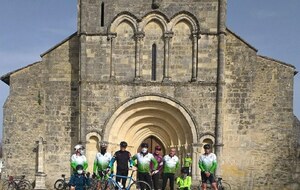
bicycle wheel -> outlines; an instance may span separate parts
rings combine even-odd
[[[55,182],[54,187],[55,189],[58,190],[64,190],[65,188],[65,181],[63,179],[59,179]]]
[[[105,180],[103,186],[101,184],[101,190],[115,190],[115,186],[112,181],[108,180],[109,181]]]
[[[231,188],[230,184],[229,184],[226,182],[222,182],[222,185],[221,190],[231,190]]]
[[[143,181],[136,181],[132,183],[129,188],[131,190],[151,190],[151,187],[147,182]]]
[[[18,190],[31,190],[32,188],[31,184],[29,182],[25,181],[21,181],[16,185],[18,186]]]
[[[15,182],[13,182],[5,181],[3,184],[2,189],[5,190],[16,190],[17,188],[15,187],[17,187]]]

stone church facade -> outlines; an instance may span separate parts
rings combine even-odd
[[[193,154],[192,177],[195,183],[201,178],[197,163],[205,143],[213,144],[219,165],[217,175],[222,176],[235,189],[299,189],[300,161],[299,122],[293,113],[293,83],[296,72],[295,66],[257,54],[257,50],[226,27],[226,0],[113,0],[78,0],[78,31],[40,56],[42,60],[2,76],[1,80],[10,86],[10,93],[4,105],[3,154],[6,174],[13,175],[24,174],[43,188],[51,189],[55,180],[63,173],[70,174],[69,160],[75,144],[79,142],[85,144],[90,172],[100,140],[109,143],[109,149],[112,153],[118,149],[118,143],[124,139],[129,145],[128,149],[132,154],[136,152],[141,142],[149,142],[151,148],[158,144],[163,147],[164,153],[168,153],[170,147],[176,147],[180,160],[189,152]]]

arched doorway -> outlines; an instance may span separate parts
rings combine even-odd
[[[123,140],[128,142],[128,146],[127,150],[134,154],[137,152],[140,145],[145,139],[154,142],[159,142],[164,149],[164,153],[168,153],[170,147],[175,147],[180,158],[185,155],[186,152],[193,152],[193,148],[194,144],[197,144],[197,136],[196,127],[189,113],[186,108],[176,101],[169,98],[151,95],[152,96],[142,96],[127,101],[118,108],[110,118],[106,124],[103,136],[103,140],[109,142],[111,148],[115,150],[119,149],[119,142],[123,141]],[[196,156],[193,162],[197,162]]]

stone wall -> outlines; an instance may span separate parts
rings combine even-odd
[[[295,166],[295,139],[293,136],[293,121],[292,102],[293,76],[294,68],[289,65],[261,56],[256,56],[256,51],[250,46],[231,33],[228,32],[227,41],[226,83],[226,112],[224,140],[224,164],[223,169],[225,179],[229,179],[234,187],[241,188],[246,185],[251,189],[255,189],[275,187],[282,187],[292,181],[289,175]]]
[[[117,0],[113,1],[107,0],[100,1],[92,0],[85,0],[81,1],[79,19],[80,21],[78,30],[82,33],[94,34],[95,33],[106,33],[108,25],[114,20],[115,16],[122,12],[127,12],[131,14],[136,15],[137,18],[142,19],[147,13],[155,11],[161,12],[169,18],[173,17],[176,14],[181,11],[188,11],[195,15],[198,20],[200,24],[201,32],[206,33],[217,33],[217,24],[218,4],[218,0],[212,0],[208,1],[206,0],[196,1],[192,0],[180,1],[167,1],[165,0],[161,1],[159,9],[152,10],[152,0],[144,1],[146,0]],[[101,26],[101,4],[104,3],[104,26]]]

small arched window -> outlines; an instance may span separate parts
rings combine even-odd
[[[101,5],[101,27],[105,26],[104,25],[104,2],[102,2]]]
[[[157,49],[156,44],[153,44],[152,47],[152,72],[151,79],[152,81],[156,81],[156,75],[157,59]]]

